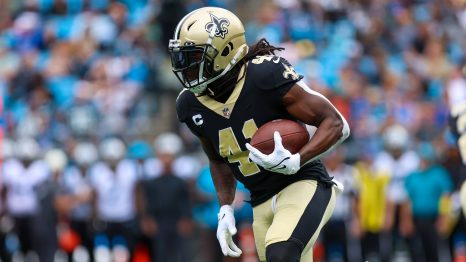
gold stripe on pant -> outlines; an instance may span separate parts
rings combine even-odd
[[[253,208],[253,219],[254,217],[253,227],[256,246],[260,260],[266,262],[265,250],[268,245],[275,243],[289,240],[289,239],[301,218],[306,208],[314,196],[318,185],[317,181],[313,180],[304,180],[293,183],[282,190],[276,195],[265,202]],[[301,255],[301,261],[312,262],[312,248],[322,228],[330,218],[335,206],[335,188],[332,187],[331,197],[323,213],[323,217],[319,218],[314,218],[320,220],[319,224],[315,232],[309,232],[312,236],[309,242],[305,244],[304,250]]]

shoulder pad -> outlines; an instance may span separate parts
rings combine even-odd
[[[176,100],[176,110],[178,118],[180,122],[185,122],[188,112],[190,96],[192,93],[188,90],[185,87],[179,94]]]
[[[302,76],[296,73],[294,69],[287,60],[281,57],[270,55],[265,56],[257,56],[249,62],[251,68],[249,73],[253,80],[254,85],[261,89],[266,90],[274,89],[286,86],[292,85],[302,79]]]

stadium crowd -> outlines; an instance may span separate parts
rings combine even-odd
[[[218,207],[213,184],[198,143],[185,127],[178,125],[174,111],[174,103],[180,87],[172,73],[166,47],[177,22],[189,11],[205,5],[221,6],[236,12],[245,22],[247,40],[251,45],[264,36],[271,44],[287,48],[280,55],[286,58],[313,89],[326,95],[348,119],[352,133],[348,142],[324,158],[329,173],[344,183],[346,190],[338,199],[334,215],[324,230],[315,251],[315,261],[407,261],[465,261],[466,257],[466,222],[461,211],[459,192],[466,175],[454,136],[448,128],[450,107],[466,96],[466,0],[279,0],[271,1],[161,0],[0,0],[0,42],[0,89],[2,93],[1,144],[0,258],[4,261],[54,261],[112,261],[223,261],[215,235]],[[242,259],[229,261],[257,261],[251,229],[252,211],[247,203],[248,192],[239,184],[235,203],[240,245],[244,253]]]

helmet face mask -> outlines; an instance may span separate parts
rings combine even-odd
[[[176,28],[173,39],[169,41],[169,52],[171,56],[172,68],[175,74],[184,87],[196,94],[200,94],[206,90],[208,84],[220,78],[233,68],[234,65],[246,55],[248,48],[246,44],[244,33],[244,28],[240,20],[232,13],[225,9],[213,7],[206,7],[195,10],[184,17],[179,23]]]
[[[173,50],[170,52],[173,71],[182,84],[183,83],[186,88],[190,89],[206,81],[210,78],[214,76],[213,63],[214,58],[209,55],[214,53],[214,57],[218,54],[217,50],[210,45],[205,45],[189,45],[181,48],[177,51]]]

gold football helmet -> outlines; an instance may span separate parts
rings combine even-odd
[[[206,89],[208,84],[223,76],[248,53],[248,48],[245,38],[243,25],[239,18],[229,11],[221,8],[211,7],[205,7],[193,11],[185,16],[178,24],[175,30],[173,38],[169,43],[169,51],[171,55],[172,65],[173,71],[183,85],[195,94],[201,93]]]

